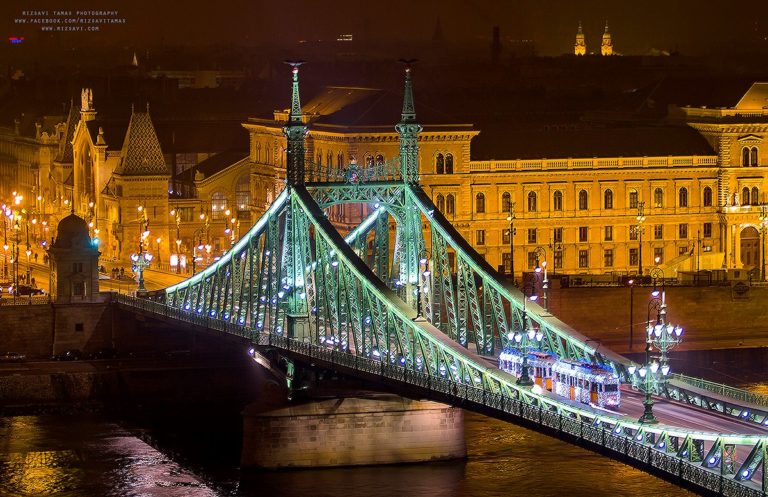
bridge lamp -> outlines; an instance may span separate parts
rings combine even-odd
[[[666,376],[668,375],[670,371],[670,366],[667,364],[665,364],[661,366],[661,370],[663,375]]]
[[[650,368],[652,373],[655,374],[658,372],[660,366],[658,362],[654,361],[653,363],[652,361]]]
[[[636,366],[632,365],[628,367],[628,372],[630,375],[634,375],[637,369]]]
[[[647,373],[647,370],[645,366],[642,366],[638,371],[639,374],[641,378],[645,378]]]
[[[543,338],[543,334],[540,328],[536,333],[535,336],[536,341],[540,342]]]

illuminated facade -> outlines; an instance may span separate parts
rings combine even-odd
[[[578,56],[586,55],[586,46],[584,34],[583,34],[581,21],[579,21],[578,29],[574,46],[574,54]]]
[[[613,55],[613,47],[611,35],[609,32],[608,22],[606,21],[605,29],[602,36],[601,49],[601,56],[608,56]]]

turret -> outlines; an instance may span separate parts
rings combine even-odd
[[[418,136],[423,127],[416,122],[416,116],[413,96],[411,74],[412,76],[412,64],[416,60],[400,60],[406,65],[405,72],[405,84],[403,105],[401,115],[401,121],[395,127],[399,134],[401,174],[403,179],[406,183],[415,184],[419,183],[418,142]]]
[[[582,26],[581,21],[579,21],[577,34],[576,35],[576,39],[574,47],[574,55],[581,56],[586,55],[586,47],[584,35],[582,30]]]
[[[293,185],[300,185],[304,184],[304,165],[305,156],[304,139],[307,132],[307,128],[302,118],[302,113],[300,101],[298,73],[299,73],[299,66],[303,64],[303,61],[287,61],[286,63],[292,66],[292,96],[291,107],[288,122],[282,129],[287,138],[287,165],[286,176],[289,187]]]

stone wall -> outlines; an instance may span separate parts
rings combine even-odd
[[[411,400],[389,395],[381,395],[371,398],[340,398],[299,405],[264,413],[245,411],[244,416],[243,450],[241,464],[245,467],[258,467],[263,468],[340,466],[418,462],[466,457],[462,410],[433,402]]]

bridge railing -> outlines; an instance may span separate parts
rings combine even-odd
[[[648,426],[595,412],[589,415],[582,411],[558,411],[555,406],[547,404],[538,405],[524,401],[517,391],[512,391],[510,395],[480,387],[377,360],[274,334],[258,332],[245,326],[187,312],[158,303],[125,295],[114,294],[114,301],[160,315],[246,338],[261,346],[276,347],[337,369],[377,376],[419,388],[419,393],[437,401],[446,402],[503,419],[525,420],[528,424],[549,433],[556,433],[591,447],[598,447],[618,458],[636,461],[638,466],[655,468],[713,494],[752,497],[766,497],[763,485],[751,480],[755,473],[765,473],[765,461],[745,462],[736,472],[734,467],[725,468],[725,446],[746,445],[753,455],[766,446],[768,438],[761,436],[727,435],[690,431],[662,425]],[[688,446],[699,447],[699,458],[693,458]],[[701,459],[706,448],[707,456]]]
[[[765,407],[768,407],[768,396],[766,396],[734,387],[713,382],[706,380],[677,373],[673,373],[671,377],[692,386],[715,393],[736,401],[744,402]]]

